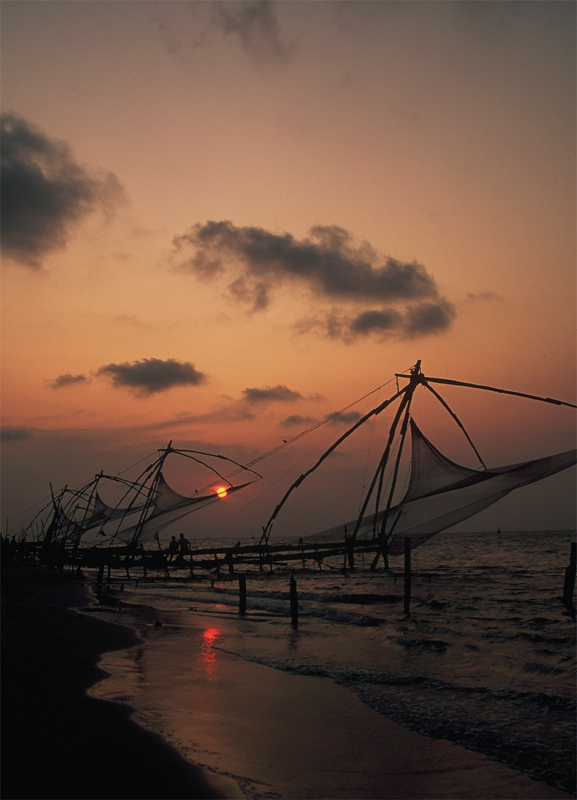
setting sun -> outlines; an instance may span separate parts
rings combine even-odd
[[[216,489],[216,492],[219,497],[223,498],[227,496],[227,488],[225,487],[220,487]]]

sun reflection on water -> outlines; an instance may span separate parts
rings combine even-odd
[[[199,665],[209,680],[213,680],[216,675],[216,654],[212,646],[222,638],[221,630],[214,628],[209,628],[204,631],[202,635],[202,643],[198,658]]]

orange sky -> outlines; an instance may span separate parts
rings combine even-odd
[[[568,2],[113,2],[8,2],[2,12],[3,193],[2,300],[3,527],[21,525],[50,488],[82,483],[101,470],[118,471],[173,439],[177,446],[212,450],[246,462],[361,397],[422,358],[424,373],[575,401],[575,5]],[[444,391],[491,467],[575,447],[574,410],[462,389]],[[261,463],[264,480],[243,499],[240,493],[199,524],[203,534],[257,533],[288,486],[342,430],[328,425]],[[575,524],[574,468],[480,515],[477,528],[570,527]],[[331,466],[317,488],[286,508],[288,527],[313,514],[322,527],[333,484],[352,495],[340,505],[356,508],[370,448],[386,433],[388,418]],[[448,456],[475,466],[445,417],[424,397],[414,411],[421,428]],[[271,389],[255,402],[251,389]],[[298,414],[303,426],[286,424]]]

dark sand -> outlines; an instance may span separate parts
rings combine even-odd
[[[159,737],[143,729],[130,719],[130,708],[88,697],[85,690],[105,675],[96,665],[103,651],[126,648],[138,643],[137,635],[130,629],[71,611],[66,607],[84,605],[92,596],[88,588],[72,581],[63,583],[59,576],[19,569],[2,571],[2,800],[26,799],[105,798],[218,798],[224,796],[210,785],[205,775],[183,758]]]
[[[131,707],[86,696],[86,689],[106,675],[96,665],[102,652],[130,648],[140,642],[134,630],[67,609],[94,601],[87,587],[27,570],[14,570],[3,574],[3,746],[2,797],[6,800],[18,798],[109,798],[241,798],[364,798],[396,800],[441,798],[489,800],[568,798],[566,794],[450,742],[421,736],[372,711],[348,690],[322,678],[292,676],[216,650],[218,679],[192,682],[187,687],[193,731],[184,738],[197,741],[186,759],[159,737],[130,720]],[[173,658],[156,636],[146,642],[147,658],[160,658],[162,676],[187,644],[178,640]],[[183,704],[175,695],[175,713],[181,713]],[[160,692],[172,683],[161,676]],[[126,656],[135,658],[141,648],[132,648]],[[208,771],[191,765],[198,758]]]

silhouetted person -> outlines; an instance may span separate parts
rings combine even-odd
[[[178,548],[180,551],[180,555],[183,556],[190,551],[190,542],[184,538],[184,533],[181,533],[178,542]]]
[[[174,557],[178,554],[179,550],[179,544],[176,539],[176,536],[172,535],[168,548],[169,557],[169,561],[172,561]]]

